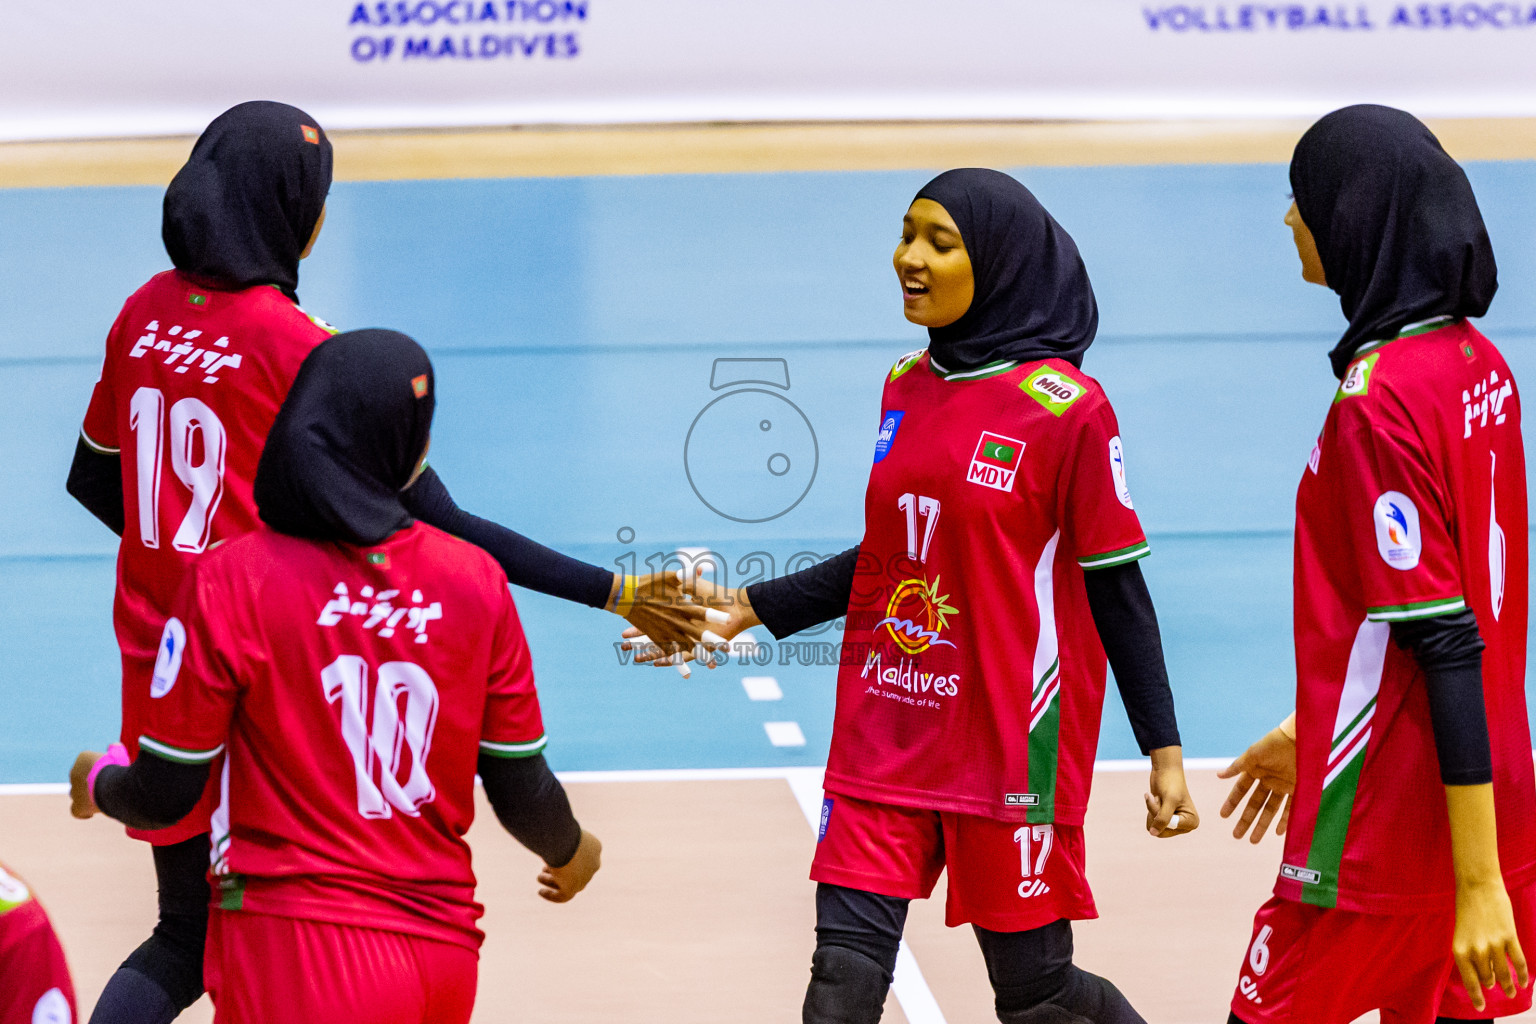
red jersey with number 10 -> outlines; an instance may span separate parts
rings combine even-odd
[[[419,522],[372,548],[307,541],[261,528],[202,556],[166,627],[140,746],[162,757],[186,763],[210,763],[225,753],[220,806],[213,818],[215,897],[226,908],[410,933],[476,947],[481,939],[466,832],[473,819],[477,756],[526,757],[541,752],[545,740],[529,653],[505,575],[488,553]]]
[[[206,289],[174,270],[158,274],[128,299],[108,337],[101,377],[94,389],[81,433],[96,451],[121,455],[125,526],[118,557],[114,625],[123,660],[123,743],[135,753],[162,626],[194,560],[215,543],[251,530],[259,523],[251,493],[259,457],[278,410],[305,356],[333,331],[307,315],[277,288],[263,285],[235,292]],[[130,833],[161,843],[180,841],[207,829],[204,812],[169,830]]]
[[[897,362],[885,386],[881,427],[866,496],[866,523],[847,619],[826,788],[831,792],[887,803],[1032,823],[1081,824],[1088,800],[1106,676],[1105,656],[1087,604],[1082,572],[1136,560],[1149,552],[1125,482],[1123,451],[1113,410],[1096,381],[1063,361],[1004,362],[961,373],[943,373],[923,351]]]
[[[1297,660],[1297,787],[1276,895],[1320,906],[1377,914],[1455,907],[1448,819],[1423,674],[1412,654],[1391,641],[1391,623],[1473,610],[1484,643],[1482,672],[1491,745],[1501,868],[1511,889],[1536,878],[1536,794],[1524,687],[1528,594],[1528,529],[1520,396],[1499,350],[1467,323],[1445,319],[1410,329],[1354,359],[1346,372],[1298,490],[1295,562],[1295,633]]]

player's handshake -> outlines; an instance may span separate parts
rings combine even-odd
[[[582,828],[579,844],[571,860],[561,867],[544,866],[538,877],[540,897],[552,903],[567,903],[588,885],[601,866],[602,843],[596,836]]]

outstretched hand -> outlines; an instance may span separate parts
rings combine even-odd
[[[610,602],[610,609],[621,615],[632,627],[624,632],[626,637],[644,636],[655,649],[655,657],[692,650],[705,641],[704,634],[710,627],[704,607],[696,602],[685,588],[686,573],[673,570],[634,577],[631,590],[626,591],[621,580]],[[702,571],[701,567],[694,572],[695,580]]]
[[[1278,813],[1275,833],[1282,836],[1286,832],[1296,780],[1296,747],[1294,738],[1280,726],[1264,736],[1218,774],[1219,778],[1236,780],[1220,810],[1221,817],[1229,818],[1251,788],[1252,792],[1233,830],[1233,837],[1241,839],[1251,826],[1250,843],[1260,842]]]
[[[657,642],[655,636],[639,628],[633,627],[624,631],[624,650],[634,650],[636,664],[672,665],[685,666],[690,661],[701,660],[713,669],[712,652],[725,649],[731,640],[745,630],[761,623],[753,611],[745,588],[734,589],[722,588],[701,579],[698,572],[691,578],[677,581],[677,586],[701,621],[697,641],[687,645],[668,645]]]

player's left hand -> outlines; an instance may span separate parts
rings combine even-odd
[[[92,767],[106,754],[96,751],[84,751],[78,755],[70,772],[71,813],[73,817],[83,820],[89,819],[99,812],[89,792],[88,780]]]
[[[1182,761],[1182,747],[1172,746],[1151,751],[1152,765],[1148,792],[1144,794],[1147,811],[1146,827],[1150,835],[1157,838],[1166,838],[1193,832],[1199,825],[1199,816],[1187,787]]]

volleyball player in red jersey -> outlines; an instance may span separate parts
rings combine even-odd
[[[807,1024],[866,1024],[880,1018],[910,899],[928,897],[942,869],[949,872],[947,923],[973,925],[988,966],[1001,1022],[1142,1020],[1113,985],[1072,965],[1071,920],[1098,916],[1085,875],[1083,824],[1100,724],[1107,652],[1142,749],[1154,758],[1145,827],[1156,837],[1189,832],[1199,823],[1185,785],[1177,727],[1154,612],[1136,561],[1149,552],[1128,491],[1118,426],[1104,391],[1079,367],[1097,328],[1097,304],[1074,242],[1021,183],[997,171],[965,169],[943,173],[922,189],[908,210],[894,259],[908,319],[929,328],[930,347],[900,359],[887,376],[865,508],[865,533],[859,546],[810,570],[735,592],[729,634],[761,621],[778,637],[846,614],[835,718],[816,856],[818,943],[802,1015]]]
[[[76,1004],[72,981],[64,954],[46,913],[26,884],[0,864],[0,1024],[73,1024],[76,1018]]]
[[[545,859],[540,894],[557,903],[573,898],[597,871],[601,845],[576,824],[562,789],[539,755],[545,743],[529,652],[503,572],[484,551],[411,518],[399,495],[424,464],[436,386],[428,357],[412,340],[396,332],[359,330],[325,341],[307,357],[271,431],[253,487],[263,526],[200,558],[167,623],[134,765],[88,760],[73,793],[84,814],[98,807],[126,822],[156,825],[190,811],[212,765],[223,761],[213,843],[216,900],[208,942],[208,982],[220,1024],[338,1020],[369,1024],[463,1024],[471,1016],[481,935],[466,833],[473,819],[476,772],[507,829]]]
[[[133,755],[150,700],[152,670],[171,602],[197,558],[215,544],[254,528],[257,521],[250,488],[266,434],[302,359],[334,330],[297,306],[298,267],[320,232],[332,175],[332,145],[316,121],[297,108],[269,101],[239,104],[212,122],[165,193],[162,235],[175,269],[158,274],[128,300],[108,336],[102,374],[91,398],[68,482],[69,492],[121,537],[113,620],[122,656],[122,742]],[[199,996],[206,901],[207,825],[214,795],[210,790],[203,807],[172,829],[130,832],[154,844],[161,913],[154,933],[112,978],[92,1014],[94,1024],[165,1024]],[[490,551],[515,583],[589,605],[620,611],[659,642],[699,639],[702,610],[681,605],[668,576],[629,578],[567,557],[459,509],[430,467],[404,496],[411,514]]]
[[[1325,116],[1301,138],[1290,168],[1295,203],[1288,213],[1306,279],[1337,291],[1350,326],[1330,356],[1340,383],[1298,490],[1295,571],[1297,712],[1223,773],[1240,777],[1222,810],[1230,815],[1255,781],[1259,783],[1234,832],[1259,838],[1281,805],[1285,847],[1274,896],[1259,912],[1232,1002],[1232,1021],[1343,1024],[1375,1009],[1394,1022],[1481,1019],[1521,1012],[1532,1005],[1522,944],[1536,935],[1536,795],[1524,688],[1528,594],[1528,529],[1520,394],[1500,351],[1464,319],[1485,313],[1497,287],[1494,257],[1470,184],[1427,127],[1402,110],[1356,105]]]

